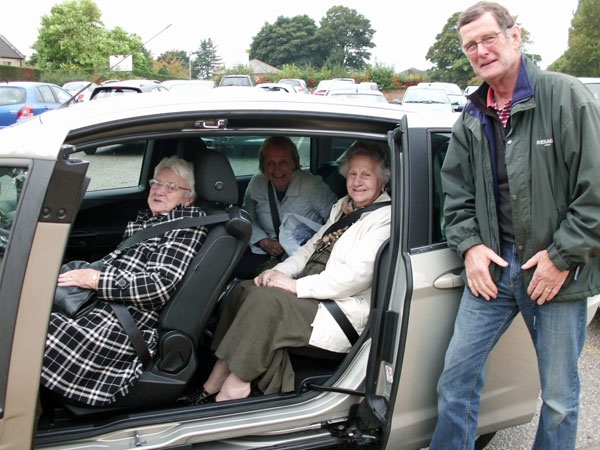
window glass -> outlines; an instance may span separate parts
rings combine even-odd
[[[203,137],[203,139],[209,149],[216,150],[226,155],[231,165],[236,177],[251,176],[259,172],[259,167],[258,156],[260,148],[267,136],[218,136],[216,137]],[[301,168],[305,170],[310,167],[310,151],[311,141],[310,137],[299,137],[291,136],[290,139],[296,144],[300,159]]]
[[[431,201],[432,208],[431,217],[431,244],[446,242],[445,229],[445,221],[443,212],[444,200],[444,195],[441,180],[441,169],[447,150],[450,138],[450,133],[446,132],[435,132],[430,134],[431,146],[431,162],[432,166],[431,171],[431,181],[432,185],[431,192],[432,196]]]
[[[27,177],[28,172],[26,168],[18,167],[0,167],[0,267],[7,247],[9,240],[13,222],[15,217],[17,207],[24,183]]]
[[[52,89],[59,103],[63,103],[67,101],[71,98],[71,95],[67,92],[62,89],[55,87],[52,88]]]
[[[92,148],[84,149],[85,153],[77,155],[83,160],[89,161],[89,167],[86,175],[90,178],[90,184],[87,191],[93,191],[138,186],[140,182],[140,177],[144,154],[147,144],[146,140],[142,141],[135,141]]]
[[[26,99],[26,93],[25,89],[18,87],[4,87],[3,85],[0,89],[0,105],[9,105],[25,103]]]
[[[40,101],[46,103],[56,103],[54,96],[50,87],[46,85],[42,86],[37,87],[38,96]]]

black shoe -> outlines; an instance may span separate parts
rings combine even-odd
[[[203,388],[198,388],[197,390],[188,395],[180,397],[177,401],[177,403],[188,405],[197,405],[216,402],[215,401],[218,392],[212,393],[213,394],[206,392]]]

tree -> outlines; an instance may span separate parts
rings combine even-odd
[[[109,30],[104,29],[101,19],[101,12],[93,0],[71,0],[51,7],[50,14],[42,17],[38,37],[33,46],[35,52],[31,59],[35,64],[36,68],[53,70],[60,69],[76,70],[81,69],[108,69],[109,55],[126,55],[132,53],[134,70],[146,72],[152,72],[151,55],[142,46],[141,37],[128,33],[120,27]]]
[[[249,59],[258,59],[273,66],[280,67],[286,64],[307,65],[320,65],[323,61],[316,38],[317,27],[313,19],[304,14],[290,18],[279,16],[273,24],[265,23],[257,35],[253,38],[250,48]]]
[[[551,65],[551,69],[557,70],[577,76],[589,76],[596,77],[600,75],[600,0],[579,0],[578,6],[571,23],[569,31],[569,46],[565,53],[556,61]]]
[[[435,65],[429,72],[429,78],[433,81],[440,81],[453,82],[463,87],[467,85],[469,80],[474,76],[468,57],[463,53],[457,29],[457,23],[460,12],[456,12],[448,19],[441,32],[437,35],[434,43],[429,49],[425,57]]]
[[[72,0],[53,6],[50,11],[50,15],[43,15],[41,21],[41,26],[38,37],[32,48],[37,52],[32,58],[36,63],[36,67],[43,69],[70,69],[99,67],[107,64],[98,48],[103,39],[104,33],[100,10],[92,0]]]
[[[189,58],[187,54],[184,50],[170,50],[159,55],[154,65],[154,70],[163,73],[166,68],[168,74],[176,78],[188,78],[189,74]]]
[[[372,40],[375,31],[371,27],[370,21],[355,10],[342,6],[334,6],[328,10],[325,17],[321,20],[319,29],[316,35],[325,56],[330,65],[340,64],[350,70],[362,70],[372,54],[367,50],[376,47]]]
[[[458,18],[461,12],[456,12],[448,19],[441,32],[437,35],[434,44],[429,48],[426,58],[434,64],[434,67],[428,71],[428,77],[433,81],[439,81],[452,82],[457,84],[464,88],[468,85],[470,80],[475,76],[468,58],[462,50],[460,39],[457,28]],[[521,43],[523,53],[535,62],[541,61],[540,55],[527,53],[527,47],[533,43],[529,32],[521,26]]]
[[[217,54],[217,48],[211,38],[209,38],[201,41],[200,45],[197,51],[193,53],[195,57],[192,64],[192,72],[191,77],[194,79],[209,79],[213,75],[215,71],[221,64],[221,59]]]

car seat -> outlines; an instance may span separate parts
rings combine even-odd
[[[175,294],[162,310],[159,319],[159,340],[156,354],[149,368],[145,370],[128,394],[107,407],[98,408],[64,402],[64,406],[75,416],[83,416],[105,412],[174,403],[192,379],[198,366],[197,353],[204,329],[222,291],[248,244],[252,229],[249,215],[237,205],[238,191],[235,176],[227,158],[221,153],[210,150],[201,150],[195,157],[195,167],[197,203],[209,214],[228,212],[230,219],[226,222],[208,226],[209,230],[205,241],[190,265]]]

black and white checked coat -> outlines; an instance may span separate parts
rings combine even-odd
[[[151,354],[155,355],[159,313],[170,297],[183,277],[189,264],[206,238],[206,227],[197,227],[170,231],[162,235],[148,239],[123,250],[112,252],[103,259],[105,266],[99,277],[98,294],[100,301],[95,309],[85,316],[74,320],[57,313],[51,313],[41,376],[42,385],[67,398],[90,405],[97,406],[109,404],[128,391],[143,371],[142,365],[126,334],[107,302],[115,301],[126,305],[149,347]],[[136,220],[127,225],[124,238],[128,237],[138,230],[181,218],[205,215],[198,207],[184,207],[180,205],[167,214],[152,216],[150,211],[140,212]]]

